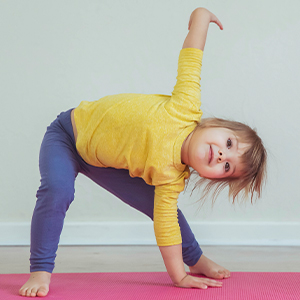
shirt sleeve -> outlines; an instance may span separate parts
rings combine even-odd
[[[177,208],[178,197],[180,193],[184,190],[184,181],[188,176],[184,171],[179,178],[175,181],[170,184],[160,185],[155,187],[154,206],[154,215],[153,213],[154,228],[157,244],[159,246],[167,246],[181,244],[182,242],[181,234],[179,225],[178,221]]]
[[[199,113],[201,103],[200,76],[202,64],[203,51],[199,49],[195,48],[185,48],[180,51],[178,63],[178,72],[176,84],[172,93],[170,100],[166,106],[167,109],[171,110],[175,110],[183,114]]]

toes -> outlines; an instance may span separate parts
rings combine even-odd
[[[48,294],[48,290],[45,288],[42,287],[38,290],[37,295],[37,296],[42,297],[46,296]]]
[[[30,297],[35,297],[37,294],[37,289],[36,288],[32,288],[30,295]]]
[[[37,289],[35,288],[27,288],[24,292],[23,294],[22,292],[22,296],[31,297],[36,297],[36,293]]]
[[[230,271],[228,270],[224,270],[225,278],[229,278],[230,276]]]
[[[25,296],[30,297],[31,297],[31,289],[27,289]]]
[[[20,288],[22,289],[19,290],[19,294],[22,296],[26,296],[27,289]]]
[[[30,297],[37,297],[35,296],[43,297],[47,295],[48,293],[48,289],[41,287],[40,289],[34,288],[31,289],[31,288],[20,289],[19,292],[19,293],[21,296]]]
[[[230,276],[230,272],[227,270],[219,270],[218,273],[222,275],[223,278],[229,278]]]
[[[214,272],[212,277],[215,279],[223,279],[224,278],[224,274],[222,274],[219,270],[218,272]]]

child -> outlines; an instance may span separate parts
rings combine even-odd
[[[32,220],[31,233],[31,274],[29,279],[20,290],[20,296],[46,296],[49,290],[50,280],[65,214],[74,197],[74,182],[78,172],[81,172],[128,204],[152,218],[156,237],[167,271],[175,286],[189,288],[221,287],[222,283],[214,279],[221,279],[230,277],[230,272],[204,256],[189,226],[177,205],[178,194],[184,189],[185,181],[189,176],[189,166],[198,172],[201,177],[210,179],[217,184],[228,184],[234,198],[239,191],[254,192],[260,193],[265,166],[266,155],[260,139],[252,129],[239,123],[215,119],[200,122],[200,76],[202,57],[209,23],[214,22],[223,30],[222,24],[215,15],[203,8],[198,8],[191,15],[188,33],[179,56],[177,81],[172,96],[157,95],[125,94],[109,96],[93,102],[84,101],[76,108],[60,114],[48,128],[41,146],[40,161],[41,185],[37,193],[37,201]],[[195,277],[187,274],[184,268],[185,262],[193,273],[203,274],[212,279]]]

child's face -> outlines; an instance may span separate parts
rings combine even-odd
[[[248,147],[248,144],[239,143],[233,131],[225,128],[207,128],[201,129],[197,127],[190,139],[188,151],[189,161],[189,165],[198,172],[201,177],[213,179],[214,178],[239,177],[242,172],[242,166],[240,161],[240,157]]]

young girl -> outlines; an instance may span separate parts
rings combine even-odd
[[[74,181],[79,172],[84,174],[131,206],[153,219],[156,238],[167,270],[175,286],[189,288],[222,287],[222,282],[216,280],[230,277],[230,272],[204,256],[189,226],[177,205],[177,197],[184,189],[185,181],[190,175],[189,166],[198,172],[201,177],[211,179],[214,184],[221,185],[228,184],[234,199],[240,191],[260,194],[265,167],[266,154],[260,139],[253,130],[243,124],[216,119],[200,120],[202,113],[200,109],[200,76],[202,57],[209,23],[214,22],[223,30],[222,24],[215,15],[203,8],[198,8],[191,15],[188,33],[179,56],[177,81],[171,96],[159,95],[127,94],[108,96],[93,102],[84,101],[76,108],[60,114],[48,128],[41,146],[39,166],[41,175],[41,185],[37,193],[37,201],[32,220],[31,233],[31,274],[29,279],[20,290],[20,296],[46,296],[49,290],[50,279],[65,215],[68,208],[74,197]],[[203,274],[214,279],[194,277],[185,272],[184,263],[190,267],[191,273]]]

